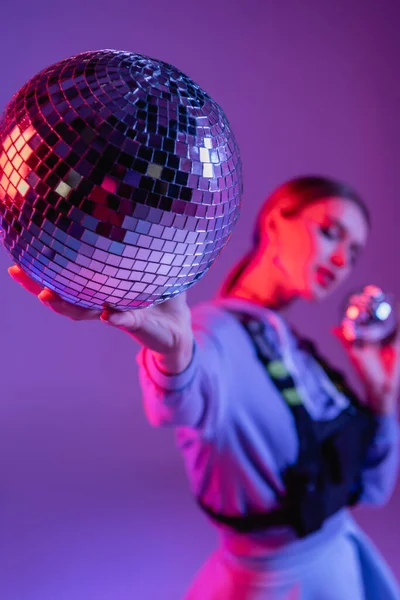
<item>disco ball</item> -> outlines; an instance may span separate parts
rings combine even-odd
[[[89,308],[113,307],[124,310],[146,307],[160,302],[189,288],[206,273],[228,240],[238,218],[242,188],[242,171],[238,147],[224,112],[197,84],[173,66],[148,57],[123,51],[101,50],[81,54],[61,61],[43,70],[24,85],[10,101],[0,121],[0,224],[5,247],[15,262],[32,278],[72,303]]]
[[[374,285],[367,285],[363,289],[351,294],[346,303],[342,319],[341,326],[342,332],[345,338],[351,343],[364,342],[376,343],[388,340],[395,334],[397,327],[397,317],[393,299],[380,288]]]

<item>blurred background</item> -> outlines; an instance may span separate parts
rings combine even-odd
[[[321,306],[299,305],[290,313],[298,329],[317,340],[323,352],[354,379],[343,352],[329,331],[338,319],[338,307],[346,294],[359,284],[375,283],[400,297],[400,281],[394,268],[399,254],[398,162],[400,157],[399,8],[398,0],[334,0],[284,0],[116,1],[103,4],[90,0],[64,2],[19,0],[2,5],[0,46],[1,68],[0,106],[4,106],[21,85],[43,67],[72,54],[92,49],[117,48],[141,53],[173,63],[205,88],[224,108],[239,141],[244,165],[245,187],[242,216],[229,244],[209,274],[190,291],[190,304],[213,297],[225,273],[248,247],[253,220],[266,194],[286,178],[306,173],[318,173],[341,178],[355,186],[367,201],[372,213],[373,229],[369,245],[350,282]],[[174,442],[173,430],[153,430],[144,418],[134,359],[139,347],[128,336],[97,323],[75,323],[54,315],[8,278],[9,257],[0,249],[0,599],[11,600],[179,600],[197,569],[216,543],[216,535],[193,504]],[[399,577],[400,489],[385,509],[358,509],[356,515]]]

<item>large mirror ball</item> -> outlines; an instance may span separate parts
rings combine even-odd
[[[123,310],[142,308],[161,302],[189,288],[207,272],[227,242],[239,217],[242,189],[242,169],[238,147],[227,118],[220,106],[191,79],[172,65],[134,53],[112,50],[103,50],[83,53],[61,61],[43,70],[27,82],[8,103],[0,122],[0,228],[4,245],[14,261],[32,278],[70,302],[84,307],[101,309],[106,306]]]

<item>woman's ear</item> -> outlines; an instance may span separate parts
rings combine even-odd
[[[278,234],[279,229],[279,225],[278,223],[279,219],[279,215],[275,209],[267,218],[266,220],[265,227],[268,238],[270,242],[274,241],[274,240]]]

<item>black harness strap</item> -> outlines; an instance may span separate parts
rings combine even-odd
[[[360,472],[365,453],[375,429],[375,423],[370,413],[360,405],[356,397],[346,384],[340,373],[332,369],[316,355],[315,348],[307,342],[307,350],[313,354],[333,382],[350,399],[350,405],[334,419],[323,424],[324,435],[321,435],[321,422],[314,421],[304,407],[293,378],[280,358],[269,343],[265,331],[265,324],[247,314],[235,313],[246,330],[253,342],[258,358],[289,407],[294,417],[299,440],[299,449],[297,462],[286,469],[282,475],[286,489],[286,495],[280,499],[281,507],[268,512],[242,515],[228,515],[215,512],[198,499],[201,508],[214,520],[229,526],[240,532],[248,532],[267,528],[291,525],[300,537],[307,535],[320,528],[326,518],[347,504],[355,504],[361,491],[360,482]]]

